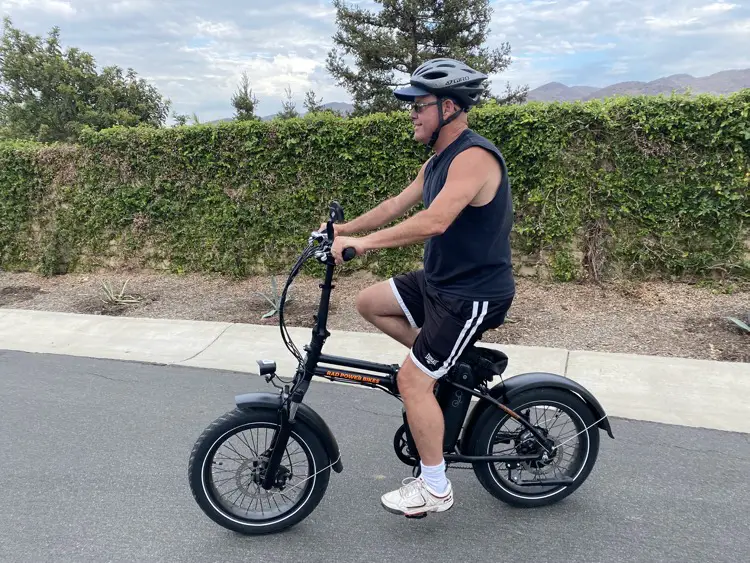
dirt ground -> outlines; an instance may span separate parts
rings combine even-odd
[[[742,362],[750,362],[750,337],[725,318],[731,315],[745,319],[750,313],[750,287],[722,286],[707,287],[661,282],[609,284],[601,287],[591,284],[544,282],[528,278],[518,278],[517,294],[506,325],[485,334],[483,340],[489,342],[564,348],[578,350],[631,353]],[[254,292],[271,293],[270,277],[256,277],[239,280],[218,276],[186,275],[128,271],[69,275],[47,278],[33,274],[0,272],[0,307],[121,316],[186,319],[261,324],[278,324],[278,316],[261,319],[272,308],[269,302]],[[379,280],[370,274],[360,274],[336,278],[328,328],[355,331],[375,330],[357,314],[354,298],[359,290]],[[287,326],[312,326],[320,295],[319,279],[299,275],[290,289],[291,299],[284,308]],[[108,283],[114,294],[119,294],[127,280],[124,294],[133,297],[132,303],[108,303],[103,283]],[[286,277],[278,280],[280,294]]]

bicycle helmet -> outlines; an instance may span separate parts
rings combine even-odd
[[[475,70],[460,61],[448,58],[435,58],[422,63],[413,73],[410,78],[410,85],[394,91],[395,98],[404,101],[413,101],[418,97],[433,94],[439,99],[441,109],[443,100],[448,98],[454,100],[461,109],[446,120],[442,118],[442,111],[439,111],[439,124],[428,146],[432,147],[436,141],[442,127],[453,120],[462,112],[479,103],[483,89],[483,82],[488,78],[485,74]]]

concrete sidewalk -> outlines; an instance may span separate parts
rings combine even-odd
[[[511,358],[505,377],[529,371],[546,371],[563,375],[581,383],[595,395],[609,415],[647,421],[750,433],[750,364],[566,350],[562,349],[482,344],[503,350]],[[282,343],[279,327],[215,322],[100,316],[0,308],[0,349],[147,362],[257,373],[256,359],[275,359],[280,374],[291,376],[296,366],[295,360]],[[333,331],[325,346],[326,353],[386,363],[401,363],[408,351],[383,334]],[[300,350],[310,340],[311,329],[289,327],[290,335]]]

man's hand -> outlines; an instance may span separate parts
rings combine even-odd
[[[340,224],[334,223],[333,226],[334,233],[334,237],[342,235],[346,235],[346,231],[345,224]],[[327,232],[327,222],[323,222],[320,227],[319,232]]]
[[[335,260],[336,264],[343,264],[343,259],[342,255],[345,248],[350,247],[354,248],[357,256],[364,254],[367,250],[361,238],[344,236],[337,236],[334,240],[331,250],[331,252]]]

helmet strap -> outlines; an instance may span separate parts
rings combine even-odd
[[[446,119],[443,119],[443,115],[442,108],[443,102],[447,99],[442,97],[438,99],[438,113],[439,121],[438,126],[435,131],[434,131],[428,144],[429,149],[433,149],[435,144],[437,141],[441,130],[443,126],[448,124],[455,120],[464,110],[460,108],[453,114]]]

